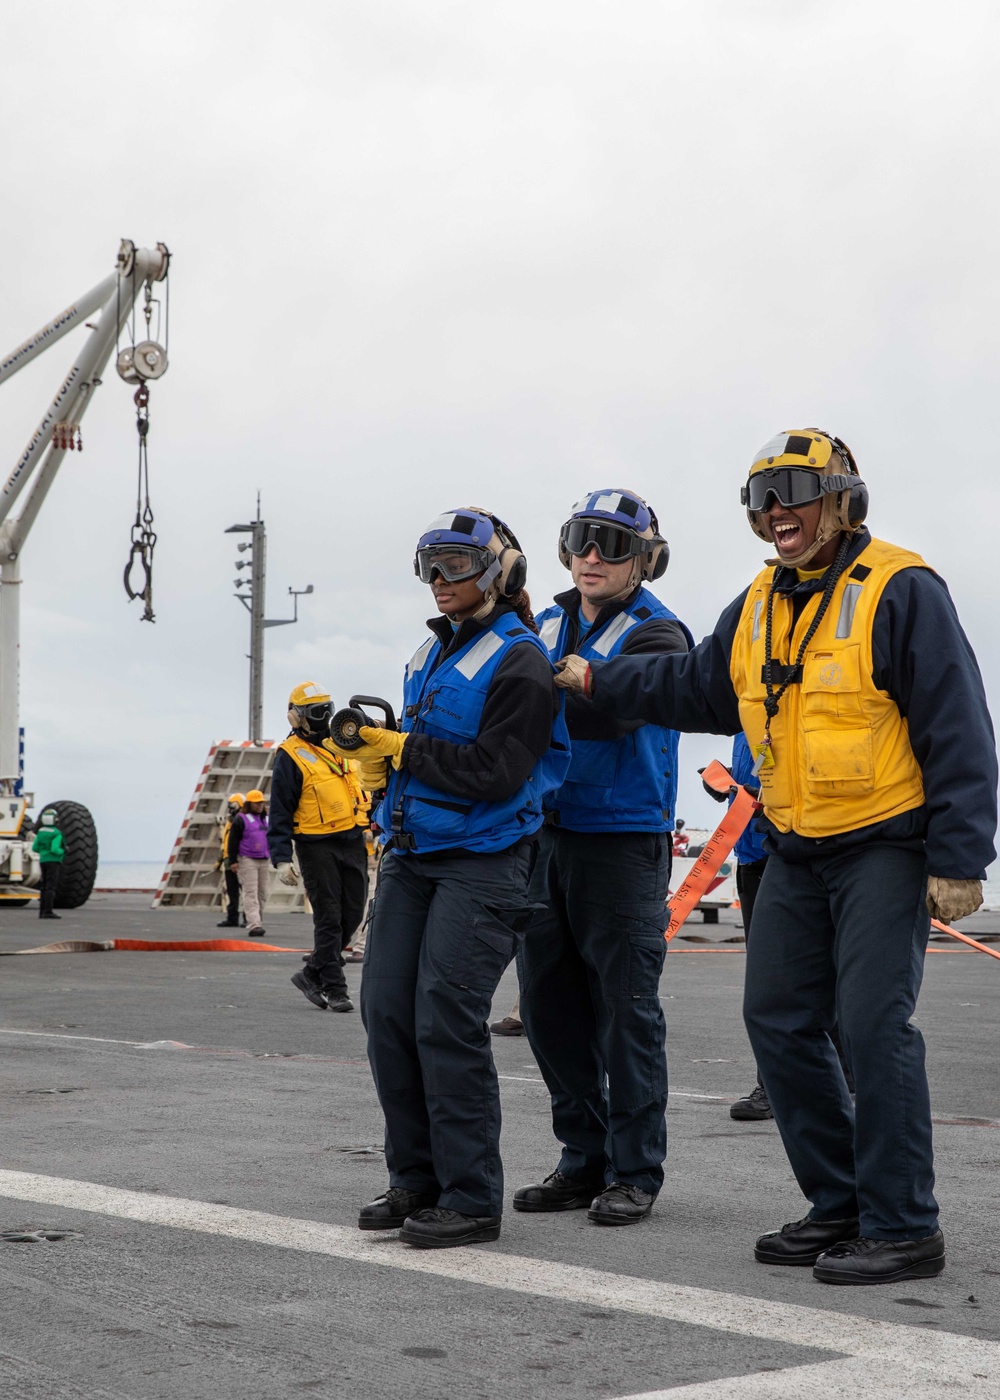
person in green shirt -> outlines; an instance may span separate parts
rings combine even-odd
[[[61,866],[65,855],[64,837],[56,825],[57,813],[52,809],[47,809],[41,814],[39,827],[34,840],[32,849],[38,855],[41,866],[41,885],[39,907],[39,917],[43,919],[60,919],[53,909]]]

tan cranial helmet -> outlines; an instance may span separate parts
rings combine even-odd
[[[795,558],[766,560],[768,564],[800,568],[807,564],[828,541],[845,532],[852,533],[860,529],[867,515],[869,491],[860,477],[852,452],[841,439],[820,430],[810,428],[782,432],[765,444],[754,456],[746,486],[742,487],[741,496],[752,529],[763,540],[773,544],[773,537],[766,512],[774,498],[790,508],[821,498],[822,506],[816,537],[810,546]]]

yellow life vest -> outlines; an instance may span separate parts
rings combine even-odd
[[[302,790],[293,821],[293,835],[322,835],[345,831],[367,824],[368,802],[357,778],[347,762],[325,745],[314,745],[293,734],[279,746],[290,756],[302,773]]]
[[[228,839],[232,823],[231,818],[227,818],[221,829],[221,844],[220,855],[222,860],[226,859]]]
[[[874,538],[839,578],[828,608],[803,657],[801,681],[788,685],[770,727],[770,758],[758,770],[765,815],[780,830],[818,839],[872,824],[923,805],[922,773],[909,743],[907,723],[893,698],[874,684],[872,638],[876,609],[885,585],[901,568],[929,567],[920,556]],[[730,667],[744,732],[756,757],[765,734],[765,685],[763,680],[767,603],[775,572],[770,566],[761,572],[748,591],[733,644]],[[810,596],[792,629],[792,600],[776,592],[773,609],[772,653],[773,689],[780,688],[780,668],[791,664],[819,606],[821,593]]]

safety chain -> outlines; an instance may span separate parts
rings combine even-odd
[[[148,384],[142,382],[133,397],[137,408],[137,426],[139,445],[136,514],[131,531],[131,547],[123,578],[125,590],[130,601],[141,597],[145,605],[141,620],[156,621],[152,606],[152,577],[153,555],[157,537],[153,528],[154,518],[150,502],[147,445],[149,422],[148,410],[149,394]],[[143,586],[138,589],[132,587],[131,574],[138,561],[143,571]]]
[[[777,714],[780,700],[789,686],[799,675],[806,650],[828,609],[834,590],[846,564],[852,537],[845,533],[832,564],[828,571],[819,607],[800,645],[794,664],[788,668],[779,689],[774,691],[772,676],[772,634],[776,571],[769,591],[766,610],[764,678],[766,693],[764,703],[766,716],[764,745],[769,746],[771,721]]]

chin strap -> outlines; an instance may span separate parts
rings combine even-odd
[[[811,546],[800,554],[792,558],[778,558],[764,560],[769,567],[781,565],[792,568],[804,568],[825,545],[842,533],[849,538],[859,530],[845,528],[838,503],[842,492],[824,495],[816,537]],[[770,542],[773,542],[773,533]]]

